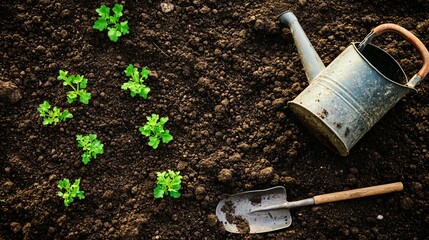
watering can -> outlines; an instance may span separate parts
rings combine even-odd
[[[352,43],[335,59],[326,68],[301,27],[295,15],[291,11],[286,11],[279,16],[279,21],[289,26],[309,83],[308,87],[301,92],[296,98],[288,103],[288,107],[307,127],[318,138],[327,146],[342,156],[347,156],[350,150],[374,124],[402,98],[410,91],[415,91],[415,86],[425,77],[429,70],[429,54],[427,49],[419,39],[406,29],[395,24],[383,24],[376,27],[359,43]],[[401,67],[395,59],[385,51],[371,43],[373,38],[388,31],[399,33],[417,49],[423,61],[423,67],[409,80]]]

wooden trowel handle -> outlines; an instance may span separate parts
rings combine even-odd
[[[400,182],[393,183],[363,188],[332,193],[319,195],[313,197],[315,205],[345,200],[358,198],[370,196],[379,195],[393,192],[402,191],[403,189],[403,184]]]

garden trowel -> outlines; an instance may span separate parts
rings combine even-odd
[[[370,196],[400,191],[403,191],[403,184],[400,182],[393,183],[332,193],[319,195],[309,198],[297,201],[289,202],[286,199],[286,188],[279,186],[263,190],[249,191],[232,195],[219,203],[216,209],[216,214],[219,220],[227,231],[234,233],[260,233],[273,231],[289,227],[292,222],[290,211],[291,208],[314,205]]]

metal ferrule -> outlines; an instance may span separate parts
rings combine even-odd
[[[359,51],[363,51],[366,46],[372,42],[372,40],[376,35],[374,31],[371,31],[358,46],[359,47],[357,47]]]
[[[408,82],[406,85],[407,86],[413,88],[419,84],[419,82],[423,79],[417,74],[415,74]]]

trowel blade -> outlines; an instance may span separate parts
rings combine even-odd
[[[257,208],[286,202],[286,188],[279,186],[263,190],[258,190],[245,192],[233,195],[221,201],[216,208],[216,214],[219,220],[227,231],[234,233],[261,233],[273,231],[289,227],[292,222],[292,220],[289,209],[285,208],[252,212]]]

